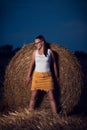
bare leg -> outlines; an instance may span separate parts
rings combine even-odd
[[[53,90],[49,90],[51,91],[48,91],[48,94],[51,106],[53,113],[57,113],[57,109],[56,104],[53,93]]]
[[[31,99],[30,100],[29,107],[30,109],[34,109],[36,100],[37,93],[38,91],[37,90],[33,90],[31,94]]]

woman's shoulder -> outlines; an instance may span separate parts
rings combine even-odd
[[[54,51],[51,49],[49,49],[49,50],[51,57],[54,57]]]
[[[32,53],[33,57],[34,55],[35,57],[36,51],[35,49]]]
[[[52,49],[48,48],[48,52],[52,53]]]
[[[35,50],[31,53],[35,54],[37,51],[38,50]]]
[[[32,53],[32,59],[35,59],[36,50],[35,49]]]

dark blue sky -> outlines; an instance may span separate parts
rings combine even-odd
[[[84,51],[87,52],[87,0],[1,0],[0,3],[0,46],[8,44],[12,44],[15,47],[20,47],[24,45],[25,44],[33,42],[34,38],[38,35],[40,34],[44,35],[47,41],[50,42],[57,43],[68,49],[72,51],[76,51],[76,50],[80,51]]]

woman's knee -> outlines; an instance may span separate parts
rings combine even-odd
[[[48,93],[49,100],[54,101],[53,89],[52,91],[51,89]]]
[[[38,91],[32,91],[31,98],[31,100],[36,100],[37,92]]]

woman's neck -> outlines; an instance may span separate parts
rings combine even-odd
[[[43,53],[44,55],[44,48],[43,47],[39,49],[38,48],[38,53],[42,55]]]

